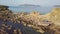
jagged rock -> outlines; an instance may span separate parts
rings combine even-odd
[[[7,32],[7,34],[9,33],[9,34],[33,34],[34,33],[34,34],[37,34],[37,32],[39,32],[38,34],[42,33],[42,34],[60,34],[60,21],[59,20],[60,20],[60,17],[59,16],[60,16],[60,8],[55,8],[55,9],[53,9],[53,11],[50,13],[45,15],[41,15],[40,13],[37,12],[33,12],[28,14],[28,13],[24,13],[22,12],[22,13],[14,14],[14,13],[12,13],[13,12],[9,10],[7,6],[0,6],[1,8],[0,8],[0,28],[1,30],[6,31],[5,33]],[[1,29],[2,28],[2,29]],[[3,29],[4,29],[4,30]],[[21,31],[20,31],[21,30]],[[2,31],[1,31],[2,32]],[[21,32],[21,33],[20,33]]]
[[[4,19],[4,20],[9,18],[10,19],[13,15],[12,11],[8,9],[8,6],[4,6],[0,5],[0,19]]]
[[[8,6],[0,5],[0,11],[3,10],[8,10]]]
[[[48,17],[46,18],[49,20],[53,23],[50,27],[51,29],[55,31],[55,34],[60,34],[60,8],[56,7],[58,8],[54,8],[51,13],[48,14],[44,16]],[[54,25],[53,26],[53,24],[54,24]]]
[[[18,18],[18,21],[23,21],[21,23],[25,24],[24,25],[24,26],[31,27],[35,30],[41,33],[42,33],[46,32],[43,30],[50,24],[48,20],[43,18],[45,16],[38,14],[40,13],[34,12],[31,13]],[[48,21],[48,22],[47,23],[47,21]],[[42,30],[42,28],[43,28],[43,29]]]

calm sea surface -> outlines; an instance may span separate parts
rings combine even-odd
[[[52,8],[53,7],[46,7],[34,6],[9,6],[9,9],[13,11],[14,12],[29,12],[36,11],[41,13],[44,14],[51,12]]]

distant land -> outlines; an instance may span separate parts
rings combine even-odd
[[[37,5],[29,4],[22,4],[17,6],[39,6],[41,5]]]
[[[60,5],[56,5],[53,7],[60,7]]]

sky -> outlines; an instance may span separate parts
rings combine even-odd
[[[4,5],[13,6],[18,6],[22,4],[31,4],[36,5],[47,6],[59,5],[60,5],[60,0],[0,0],[0,5]]]

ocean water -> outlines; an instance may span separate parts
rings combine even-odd
[[[49,7],[44,6],[46,7],[40,6],[9,6],[9,9],[12,10],[12,11],[17,13],[18,12],[29,12],[36,11],[42,14],[45,14],[51,12],[52,8],[52,7],[47,6]]]

